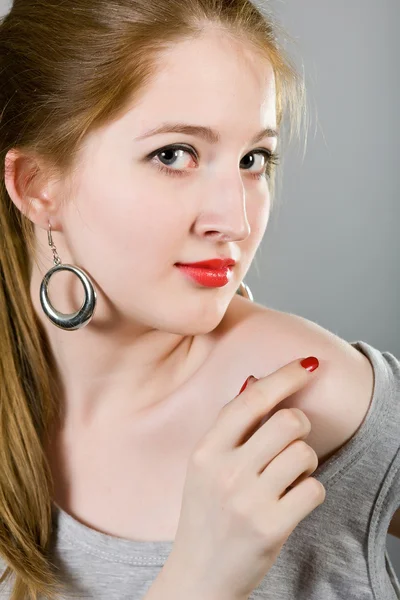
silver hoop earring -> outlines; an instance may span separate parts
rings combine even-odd
[[[76,330],[85,326],[89,323],[93,315],[95,309],[97,297],[92,281],[86,273],[81,269],[75,266],[68,264],[62,264],[51,236],[51,225],[49,220],[48,241],[53,253],[54,262],[55,266],[48,271],[41,282],[40,293],[40,300],[43,311],[50,321],[56,326],[66,331]],[[50,279],[54,273],[65,270],[72,272],[77,275],[83,284],[85,295],[84,301],[80,309],[76,312],[69,314],[65,314],[58,311],[51,305],[48,295],[48,287]]]
[[[242,281],[236,293],[248,299],[253,302],[254,302],[253,294],[252,293],[248,285],[246,284]]]

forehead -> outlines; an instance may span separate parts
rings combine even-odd
[[[225,122],[226,131],[231,130],[233,122],[237,131],[242,127],[247,136],[249,127],[257,131],[261,127],[276,127],[276,99],[274,70],[270,62],[247,43],[217,32],[212,32],[199,38],[184,41],[173,46],[160,57],[155,76],[126,116],[141,124],[140,128],[141,132],[161,121],[184,121],[214,126],[223,132]]]

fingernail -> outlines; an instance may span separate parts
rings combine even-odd
[[[319,367],[319,362],[317,358],[313,356],[311,356],[302,360],[300,364],[307,370],[311,372],[315,370]]]
[[[245,390],[247,386],[250,381],[257,381],[257,378],[251,375],[251,376],[248,377],[244,383],[238,395],[239,395]]]

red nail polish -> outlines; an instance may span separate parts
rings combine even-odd
[[[300,364],[307,370],[311,372],[315,370],[319,367],[319,362],[317,358],[312,356],[311,356],[302,360]]]
[[[249,376],[244,383],[238,395],[240,395],[246,388],[250,380],[253,376]]]

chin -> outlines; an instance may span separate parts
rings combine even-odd
[[[221,323],[226,313],[226,309],[222,311],[214,310],[213,315],[211,310],[209,309],[202,314],[198,314],[194,310],[192,315],[186,311],[181,313],[176,319],[175,323],[171,323],[171,320],[166,328],[169,332],[185,336],[202,335],[206,335],[214,331]]]

